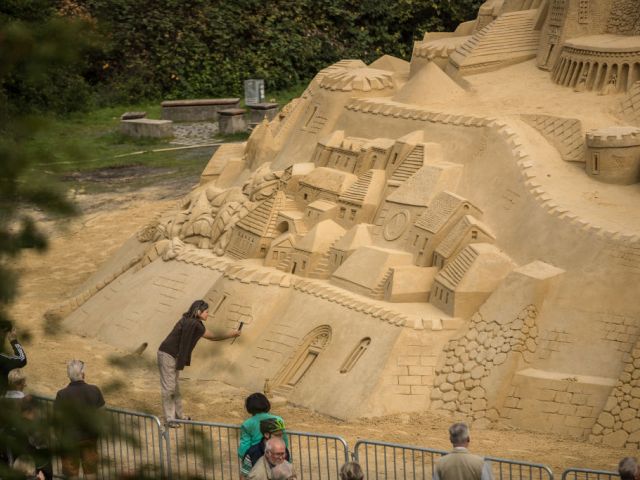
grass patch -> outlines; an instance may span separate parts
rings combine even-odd
[[[174,178],[197,177],[206,165],[215,147],[152,152],[156,150],[178,147],[168,139],[136,139],[121,134],[119,130],[121,114],[127,111],[146,111],[148,118],[157,119],[161,117],[161,101],[133,105],[104,107],[87,112],[72,114],[64,118],[42,118],[48,127],[39,130],[26,146],[36,158],[43,158],[42,162],[34,164],[29,176],[46,176],[52,178],[62,178],[67,187],[95,191],[117,188],[135,188]],[[105,169],[122,169],[133,166],[147,166],[142,178],[116,179],[117,175],[105,179],[88,173]],[[306,87],[306,83],[267,95],[267,100],[276,102],[282,107],[292,99],[300,95]],[[249,132],[227,135],[218,134],[210,143],[242,142],[248,140]]]

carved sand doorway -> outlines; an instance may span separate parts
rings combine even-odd
[[[331,338],[331,329],[327,324],[314,329],[308,334],[305,337],[295,353],[289,360],[279,375],[277,375],[275,383],[278,389],[284,393],[290,391],[299,383],[315,362],[318,357],[330,342]]]

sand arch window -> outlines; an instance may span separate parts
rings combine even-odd
[[[277,383],[290,388],[295,387],[309,370],[320,354],[324,350],[331,340],[331,328],[327,325],[323,325],[310,332],[305,338],[301,346],[296,353],[293,359],[281,374],[280,379]]]
[[[358,361],[364,354],[371,342],[371,338],[367,337],[362,339],[356,347],[350,354],[345,361],[340,369],[340,373],[347,373],[352,370],[352,369]]]

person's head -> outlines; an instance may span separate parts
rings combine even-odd
[[[84,362],[80,360],[74,359],[67,362],[67,372],[68,378],[72,381],[79,381],[84,380],[85,376],[84,366]]]
[[[203,320],[206,320],[208,316],[208,310],[209,306],[208,303],[203,300],[197,300],[193,302],[188,311],[183,314],[184,317],[189,318],[199,318]]]
[[[464,423],[460,422],[461,423],[455,423],[449,427],[449,432],[451,444],[455,447],[465,447],[469,445],[470,439],[468,426]]]
[[[285,425],[283,420],[279,418],[269,418],[260,421],[260,430],[263,436],[263,439],[266,443],[270,438],[277,437],[282,438],[285,432]]]
[[[4,343],[5,338],[6,338],[8,333],[13,329],[13,326],[11,322],[7,320],[0,320],[0,347],[2,347]]]
[[[360,465],[356,462],[350,461],[352,462],[346,462],[340,469],[339,476],[340,474],[340,480],[364,480],[364,474]]]
[[[620,461],[618,466],[618,470],[621,480],[636,480],[638,477],[640,472],[639,472],[637,459],[634,457],[625,457]]]
[[[249,414],[254,415],[261,413],[266,413],[270,411],[271,407],[270,402],[264,394],[260,393],[253,393],[246,398],[245,403],[245,408]]]
[[[22,369],[14,369],[9,372],[8,377],[8,390],[23,391],[26,385],[26,377]]]
[[[291,480],[297,478],[293,468],[293,465],[287,461],[284,461],[272,468],[272,480]]]
[[[271,465],[277,465],[285,461],[286,455],[286,447],[284,442],[282,438],[276,437],[272,437],[266,442],[265,449],[265,457]]]

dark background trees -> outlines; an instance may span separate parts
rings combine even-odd
[[[31,82],[9,92],[14,99],[62,112],[83,107],[96,92],[101,103],[128,102],[157,98],[240,95],[243,80],[249,78],[265,78],[269,90],[282,90],[309,80],[320,69],[342,58],[358,58],[368,62],[386,53],[409,60],[414,40],[421,38],[424,32],[453,30],[460,22],[473,18],[481,2],[476,0],[96,0],[7,0],[0,5],[0,19],[3,23],[19,21],[39,25],[42,36],[47,37],[45,24],[66,21],[69,25],[68,35],[73,36],[87,49],[64,68],[51,68],[48,82]]]

